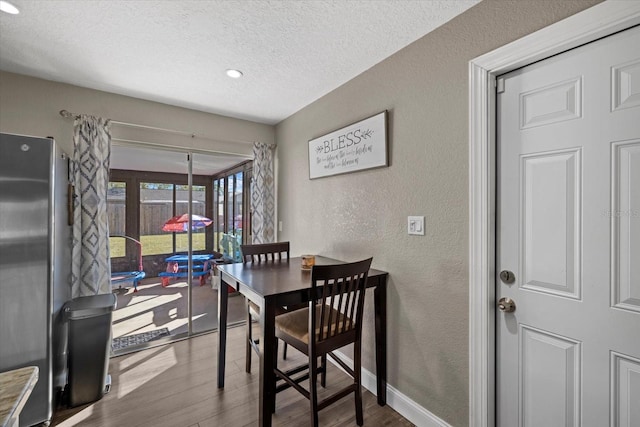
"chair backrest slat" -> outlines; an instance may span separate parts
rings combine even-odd
[[[344,323],[343,331],[353,328],[355,306],[352,302],[357,300],[359,292],[357,288],[357,277],[349,277],[349,289],[347,295],[347,300],[345,305],[346,309],[345,312],[347,318]]]
[[[290,248],[290,244],[287,240],[287,242],[242,245],[240,246],[243,264],[250,262],[254,263],[269,262],[276,262],[276,256],[278,261],[282,261],[284,257],[288,262],[289,258]]]
[[[343,312],[347,315],[345,308],[348,308],[348,304],[344,306],[343,305],[343,297],[349,298],[350,293],[348,292],[340,292],[339,295],[337,305],[336,307],[338,311]],[[335,320],[337,323],[336,333],[341,333],[345,332],[345,326],[347,322],[345,321],[344,321],[340,323],[337,318]]]
[[[322,266],[317,264],[312,270],[312,294],[314,298],[311,302],[311,313],[319,313],[316,315],[310,315],[309,330],[311,336],[315,336],[318,343],[351,331],[356,330],[356,334],[360,336],[362,313],[366,283],[372,258],[354,263]],[[317,291],[321,285],[322,292]]]

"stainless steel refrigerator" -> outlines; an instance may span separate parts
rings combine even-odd
[[[39,369],[39,379],[20,416],[20,426],[29,426],[43,422],[48,423],[52,416],[59,393],[66,383],[65,332],[61,306],[70,299],[71,239],[71,228],[68,221],[68,159],[52,138],[40,138],[0,133],[0,372],[35,364]]]

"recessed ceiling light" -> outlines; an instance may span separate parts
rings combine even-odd
[[[237,79],[243,76],[243,74],[241,71],[234,69],[229,69],[225,71],[227,75],[228,76],[232,78]]]
[[[6,1],[2,0],[0,0],[0,11],[10,14],[19,14],[19,10],[12,4]]]

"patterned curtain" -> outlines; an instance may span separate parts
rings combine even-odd
[[[275,145],[271,145],[255,142],[253,148],[254,159],[253,166],[253,172],[251,190],[252,228],[252,241],[254,244],[259,243],[269,243],[275,241],[275,190],[274,167],[274,155]]]
[[[74,121],[74,152],[71,164],[71,180],[75,188],[72,263],[72,297],[93,295],[111,292],[110,278],[111,272],[109,250],[109,228],[107,212],[107,191],[109,179],[111,136],[109,130],[109,120],[81,114]]]

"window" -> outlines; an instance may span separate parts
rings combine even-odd
[[[118,236],[126,234],[126,191],[127,187],[125,182],[109,182],[107,194],[107,211],[109,226],[109,230],[110,236]],[[125,257],[125,239],[113,237],[110,237],[110,255],[112,258]]]
[[[224,173],[215,176],[213,182],[213,198],[214,248],[222,252],[220,242],[222,233],[238,236],[240,241],[246,243],[250,242],[250,196],[249,187],[252,169],[252,162],[246,162],[238,167]]]
[[[192,185],[192,214],[207,217],[206,208],[206,186]],[[187,185],[178,185],[176,188],[176,203],[175,215],[188,214],[188,202],[189,194]],[[206,249],[206,237],[205,228],[196,228],[192,230],[192,251],[200,251]],[[188,235],[185,231],[184,233],[176,233],[176,243],[174,252],[188,252]]]
[[[140,240],[142,244],[143,255],[167,254],[174,252],[174,240],[173,233],[163,232],[162,227],[166,221],[176,215],[174,208],[174,185],[165,183],[140,182]]]
[[[234,218],[233,229],[236,234],[240,233],[241,234],[243,230],[243,223],[244,191],[243,180],[244,172],[239,172],[234,175],[235,188],[234,193]]]
[[[214,236],[214,248],[219,248],[221,236],[225,229],[224,223],[225,191],[225,178],[222,178],[214,180],[213,193],[213,202],[214,210],[213,208]]]
[[[188,206],[189,194],[187,185],[176,185],[168,183],[148,182],[140,182],[140,237],[143,247],[143,255],[154,255],[188,251],[188,235],[185,227],[185,232],[171,232],[163,231],[163,226],[170,218],[188,213]],[[192,214],[207,217],[206,208],[206,187],[202,185],[192,185]],[[206,230],[202,228],[195,228],[192,234],[194,251],[206,251]]]
[[[173,173],[132,171],[113,169],[109,186],[109,222],[112,235],[125,235],[141,241],[145,262],[161,265],[165,255],[188,251],[188,233],[184,232],[166,232],[162,230],[163,225],[172,217],[187,213],[189,195],[186,175]],[[193,229],[193,251],[197,253],[210,253],[215,250],[221,252],[220,243],[223,233],[237,234],[239,242],[250,242],[250,207],[249,184],[252,162],[247,161],[225,172],[212,176],[194,175],[192,189],[192,213],[212,219],[212,226]],[[112,258],[125,256],[129,258],[135,257],[134,247],[124,243],[124,239],[112,239]]]

